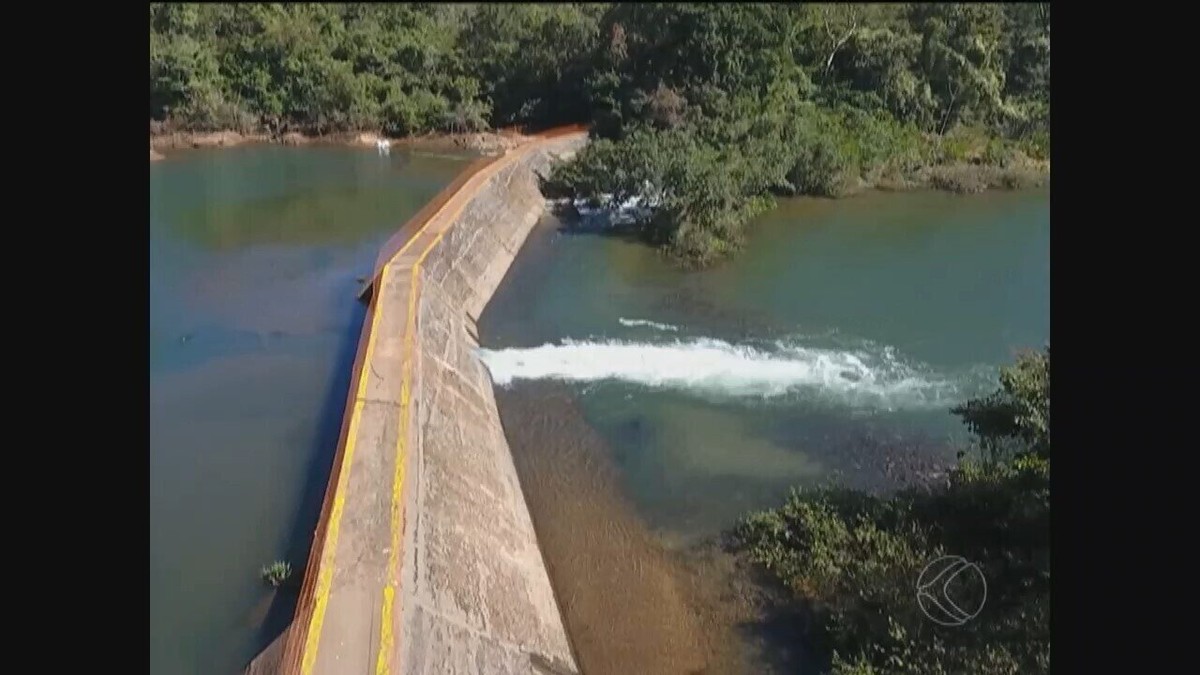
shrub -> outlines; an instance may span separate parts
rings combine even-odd
[[[791,168],[787,173],[787,178],[795,193],[831,197],[840,195],[847,184],[850,162],[842,151],[828,135],[809,135],[798,144],[794,161]]]
[[[979,673],[985,675],[1050,672],[1049,616],[1050,560],[1049,348],[1043,353],[1022,355],[1016,364],[1002,370],[1000,390],[954,409],[984,445],[981,459],[964,458],[945,483],[924,489],[912,488],[884,498],[833,487],[793,492],[781,507],[747,516],[734,530],[737,546],[792,590],[797,601],[814,608],[817,630],[808,635],[813,645],[829,654],[835,675],[865,675],[870,673],[933,674]],[[926,618],[914,596],[914,585],[925,565],[947,552],[977,563],[987,582],[985,610],[966,624],[946,629]],[[1015,453],[995,453],[995,443],[1002,440],[1017,444]]]
[[[1037,130],[1022,141],[1022,148],[1027,155],[1034,159],[1041,160],[1048,160],[1050,157],[1050,135],[1048,131],[1042,130]]]
[[[266,566],[261,569],[260,575],[263,580],[270,585],[277,588],[284,584],[291,577],[292,569],[289,563],[282,561],[276,561]]]
[[[204,94],[194,97],[172,114],[171,122],[187,131],[207,131],[230,130],[245,134],[253,133],[260,128],[260,119],[237,103],[226,100],[224,96],[216,92],[206,90]]]

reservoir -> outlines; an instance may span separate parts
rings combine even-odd
[[[391,155],[339,147],[255,147],[187,152],[150,165],[150,672],[156,675],[238,673],[292,618],[295,590],[273,591],[259,579],[260,568],[276,560],[290,562],[297,583],[303,572],[336,445],[364,308],[356,299],[360,277],[369,276],[382,243],[466,166],[466,159],[394,151]]]

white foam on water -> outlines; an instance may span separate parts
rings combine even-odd
[[[640,319],[627,319],[622,317],[618,319],[620,324],[627,327],[649,327],[661,331],[676,332],[680,329],[677,326]]]
[[[584,219],[601,218],[607,218],[610,225],[628,225],[649,217],[660,200],[656,198],[645,199],[640,196],[633,196],[622,202],[617,203],[611,194],[600,194],[597,199],[601,206],[593,206],[587,199],[577,198],[572,201],[577,213]]]
[[[905,363],[888,347],[859,350],[822,349],[806,346],[794,340],[781,340],[769,345],[736,345],[714,338],[690,338],[658,343],[615,340],[570,340],[530,348],[480,349],[481,357],[497,385],[506,386],[517,380],[552,380],[579,382],[621,381],[653,388],[672,389],[725,398],[774,398],[807,393],[846,404],[886,409],[944,407],[962,399],[964,381],[934,372],[932,368]]]

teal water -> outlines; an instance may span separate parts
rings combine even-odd
[[[779,505],[792,487],[836,483],[880,492],[942,476],[969,439],[950,407],[995,388],[997,371],[1021,349],[1042,347],[1049,339],[1050,228],[1048,190],[963,197],[944,193],[870,194],[844,200],[789,199],[751,225],[748,247],[734,259],[704,272],[683,272],[643,245],[549,217],[534,231],[481,319],[482,358],[494,377],[500,414],[580,666],[592,674],[708,672],[759,674],[821,672],[822,666],[801,640],[805,618],[720,548],[719,535],[750,511]]]
[[[286,625],[294,608],[294,588],[273,592],[258,579],[260,567],[277,559],[291,562],[297,582],[302,574],[338,435],[353,357],[365,309],[357,301],[358,277],[369,275],[380,244],[463,168],[463,160],[399,153],[383,158],[374,152],[331,147],[302,149],[268,146],[184,153],[150,165],[150,671],[156,675],[236,673]]]
[[[576,233],[557,221],[547,221],[534,233],[482,318],[483,357],[498,384],[518,395],[551,382],[568,383],[585,418],[606,440],[624,492],[648,527],[673,541],[721,532],[747,511],[779,504],[789,487],[836,480],[870,489],[887,489],[911,480],[936,476],[967,438],[950,406],[996,387],[996,373],[1022,348],[1041,348],[1049,339],[1050,226],[1048,189],[964,197],[938,192],[874,193],[843,200],[792,199],[753,223],[746,249],[733,260],[701,273],[679,271],[646,246],[616,238]]]

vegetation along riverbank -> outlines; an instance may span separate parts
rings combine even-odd
[[[737,547],[776,576],[817,619],[807,639],[823,647],[835,675],[975,673],[1049,673],[1050,656],[1050,353],[1027,353],[1001,372],[999,390],[953,409],[979,440],[975,453],[965,453],[946,481],[882,497],[836,488],[794,492],[783,506],[747,517],[736,530]],[[970,571],[944,590],[950,604],[918,595],[918,582],[929,574],[925,568],[946,556],[957,556],[976,566],[984,581],[972,589]]]
[[[610,205],[638,197],[646,210],[633,226],[645,239],[690,264],[703,265],[739,248],[746,223],[781,194],[844,195],[866,187],[900,188],[924,186],[967,192],[1048,181],[1050,144],[1050,16],[1048,4],[754,4],[570,3],[547,5],[457,4],[158,4],[150,6],[150,116],[154,151],[176,143],[226,145],[248,138],[299,142],[303,138],[376,133],[391,137],[480,133],[497,127],[591,123],[595,142],[548,178],[548,193]]]
[[[963,193],[1046,184],[1050,173],[1050,4],[694,4],[662,3],[458,4],[150,4],[150,161],[182,148],[325,142],[371,146],[381,137],[401,143],[501,152],[527,130],[577,123],[592,125],[592,143],[542,178],[545,196],[599,207],[638,204],[628,228],[684,265],[707,266],[740,249],[749,221],[786,195],[841,197],[865,189],[935,188]],[[746,517],[731,538],[742,555],[773,575],[814,619],[812,632],[795,637],[820,646],[834,674],[1049,672],[1049,348],[1002,370],[997,392],[954,408],[978,442],[944,478],[889,495],[836,488],[797,492],[778,508]],[[915,587],[928,563],[950,554],[976,564],[987,584],[979,613],[951,627],[938,622]],[[702,648],[701,625],[686,618],[638,647],[689,665]],[[595,561],[575,559],[582,615],[612,615],[611,597],[587,583]],[[668,579],[669,565],[650,555],[649,579]],[[606,552],[620,561],[624,546],[650,546],[630,535]],[[578,522],[603,519],[607,507],[577,511]],[[538,525],[552,545],[568,527]],[[653,606],[654,595],[634,599]]]

